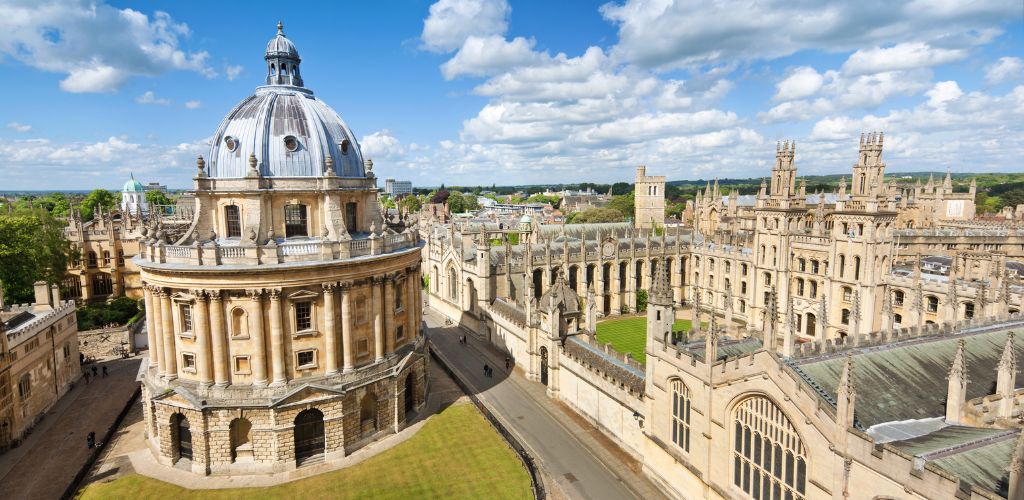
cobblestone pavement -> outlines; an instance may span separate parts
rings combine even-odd
[[[254,476],[201,476],[185,471],[160,465],[154,459],[147,445],[144,435],[145,429],[141,401],[136,403],[127,415],[112,441],[84,481],[83,485],[93,482],[107,482],[129,474],[140,474],[191,489],[212,489],[242,487],[265,487],[292,481],[351,466],[387,450],[414,435],[430,417],[449,405],[457,403],[468,403],[468,399],[450,377],[440,368],[428,360],[428,399],[426,408],[418,414],[412,424],[395,435],[385,437],[364,447],[343,459],[287,472]]]
[[[457,338],[466,332],[456,327],[444,327],[444,317],[429,308],[425,319],[428,326],[428,339],[451,362],[461,378],[468,381],[483,403],[517,435],[543,469],[547,490],[555,496],[584,499],[660,499],[665,497],[648,479],[636,471],[635,461],[605,436],[581,419],[569,417],[559,404],[546,396],[543,386],[504,369],[504,355],[495,348],[468,334],[467,345],[460,345]],[[485,377],[482,369],[485,363],[494,369],[493,377]]]
[[[61,496],[87,461],[92,451],[86,447],[86,436],[91,431],[96,433],[98,442],[104,436],[137,388],[136,377],[141,358],[111,360],[86,367],[107,365],[110,374],[106,377],[93,378],[88,385],[82,378],[47,414],[21,446],[0,456],[0,490],[4,499],[57,499]]]

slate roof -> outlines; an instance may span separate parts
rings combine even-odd
[[[966,339],[966,361],[968,372],[967,398],[971,399],[991,394],[997,375],[997,367],[1007,335],[1008,329],[993,332],[929,338],[854,351],[854,375],[858,392],[855,410],[859,421],[866,427],[886,422],[944,416],[947,387],[947,375],[960,338]],[[796,361],[797,368],[834,398],[844,361],[844,356],[836,356],[829,359],[811,359],[804,362]],[[1017,335],[1014,340],[1018,359],[1024,358],[1024,335]],[[1024,386],[1024,374],[1017,373],[1016,387]]]
[[[901,441],[895,441],[890,444],[904,451],[934,464],[975,485],[983,487],[1006,496],[1008,481],[1007,465],[1010,461],[1019,431],[1012,430],[976,428],[960,426],[949,426],[921,436]]]

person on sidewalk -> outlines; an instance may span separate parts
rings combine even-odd
[[[489,372],[490,368],[487,364],[484,364],[484,368],[483,366],[485,376],[487,376]]]
[[[90,375],[89,371],[84,371],[84,378],[87,385],[89,384],[90,379]]]
[[[102,377],[104,378],[108,376],[108,368],[105,364],[103,367],[102,365]]]
[[[505,367],[506,371],[510,369],[510,358],[507,356],[505,356]]]
[[[93,449],[95,446],[95,432],[90,432],[88,433],[87,438],[87,445],[88,449]]]
[[[97,375],[98,370],[96,366],[92,366],[91,369],[93,377],[96,377]]]

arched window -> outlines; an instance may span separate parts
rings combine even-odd
[[[237,307],[231,310],[231,335],[234,337],[248,337],[248,328],[247,315],[244,309],[240,307]]]
[[[893,317],[893,326],[897,328],[902,324],[902,315],[900,314],[894,314]]]
[[[88,254],[88,267],[91,268],[96,268],[98,265],[97,256],[96,252],[92,251],[91,250]]]
[[[458,289],[459,285],[458,281],[454,267],[449,267],[448,272],[448,278],[449,298],[453,300],[458,299]]]
[[[845,255],[841,254],[837,257],[839,258],[838,266],[838,270],[839,276],[840,278],[844,277],[845,267]]]
[[[855,281],[860,279],[861,259],[859,256],[855,256],[854,259],[854,277]]]
[[[377,402],[376,397],[373,391],[368,391],[361,400],[360,405],[360,413],[361,431],[364,436],[371,434],[377,430]]]
[[[691,407],[690,390],[678,379],[671,381],[672,391],[672,441],[684,451],[689,452],[690,440],[690,417]]]
[[[900,290],[896,290],[893,295],[893,304],[896,306],[903,306],[905,298],[905,293]]]
[[[796,429],[782,411],[768,398],[761,396],[753,396],[739,403],[735,409],[733,418],[734,438],[733,468],[734,484],[752,498],[791,499],[803,500],[806,486],[806,453]]]

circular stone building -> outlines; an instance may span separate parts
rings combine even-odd
[[[425,360],[421,333],[420,244],[415,227],[388,222],[382,214],[371,160],[364,160],[354,135],[338,115],[302,84],[299,53],[279,26],[266,51],[267,83],[234,107],[216,130],[208,162],[199,156],[194,184],[195,204],[190,223],[171,224],[176,214],[159,214],[165,223],[148,227],[137,259],[144,284],[150,355],[141,383],[148,442],[159,462],[206,474],[267,473],[344,456],[382,435],[398,431],[425,402]]]

